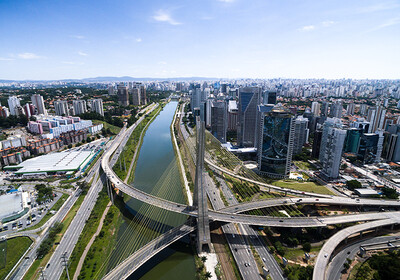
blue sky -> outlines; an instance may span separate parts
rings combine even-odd
[[[400,1],[340,0],[188,0],[184,1],[140,0],[98,0],[94,1],[58,0],[0,0],[0,79],[58,79],[106,76],[161,77],[187,77],[194,76],[232,78],[358,78],[400,78]]]

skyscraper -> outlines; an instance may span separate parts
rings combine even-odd
[[[340,120],[335,118],[333,119],[328,118],[326,122],[324,123],[323,128],[320,153],[319,157],[322,164],[321,174],[330,179],[336,179],[339,175],[339,171],[341,160],[342,152],[346,135],[346,130],[341,129],[341,124]]]
[[[294,120],[288,110],[287,110],[280,104],[273,107],[262,105],[258,107],[260,114],[259,128],[260,132],[258,134],[259,138],[258,143],[258,168],[259,172],[274,178],[284,178],[289,175],[293,151],[294,139]]]
[[[140,100],[140,89],[138,88],[133,88],[129,90],[129,93],[132,97],[132,105],[136,106],[141,105]]]
[[[103,116],[104,116],[103,105],[103,100],[101,99],[90,99],[89,101],[91,106],[91,110]]]
[[[87,112],[87,108],[86,101],[84,100],[73,100],[73,106],[75,114],[75,115],[79,115]]]
[[[10,96],[8,99],[9,110],[11,115],[17,116],[18,114],[18,112],[17,107],[20,106],[20,101],[18,97],[14,96]]]
[[[63,100],[59,100],[54,102],[55,111],[56,115],[61,116],[69,116],[69,110],[67,101]]]
[[[227,121],[227,105],[225,101],[215,101],[212,103],[211,112],[211,133],[222,143],[226,143]]]
[[[309,134],[308,124],[309,120],[308,119],[301,116],[298,116],[294,121],[294,138],[293,155],[296,155],[302,152],[302,147],[303,149],[304,144],[308,142],[308,138]]]
[[[311,111],[314,115],[315,116],[320,116],[320,105],[319,103],[314,101],[313,103],[312,101]]]
[[[47,114],[47,110],[45,108],[44,101],[42,96],[38,94],[33,94],[31,97],[32,104],[36,107],[38,114],[48,115]]]
[[[331,104],[331,105],[330,114],[329,112],[330,117],[341,118],[343,109],[342,101],[339,100]]]
[[[276,104],[277,98],[277,92],[275,91],[265,91],[263,95],[263,103],[266,104]]]
[[[129,97],[127,85],[126,87],[124,83],[123,83],[120,83],[117,87],[117,89],[118,103],[123,106],[128,106],[129,104]]]
[[[146,88],[144,85],[140,85],[139,89],[140,91],[140,104],[142,105],[146,105],[147,103]]]
[[[349,115],[354,115],[355,109],[355,104],[352,102],[347,105],[346,114]]]
[[[247,87],[245,88],[240,88],[239,91],[238,122],[237,137],[238,145],[244,147],[255,147],[256,143],[257,131],[257,124],[258,118],[257,107],[260,103],[261,95],[261,89],[257,87]]]
[[[369,133],[374,133],[379,129],[383,129],[386,113],[386,109],[382,106],[378,105],[378,106],[371,108],[368,111],[368,115],[367,119],[369,123],[370,121]]]

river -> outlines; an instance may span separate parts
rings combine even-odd
[[[175,202],[186,203],[170,132],[170,127],[178,102],[171,101],[164,108],[148,128],[145,134],[137,162],[133,185],[137,188],[152,194]],[[108,267],[110,269],[120,262],[130,254],[163,232],[185,222],[188,217],[145,204],[129,197],[125,202],[129,213],[125,214],[123,222],[118,231],[116,246],[109,260]],[[171,246],[153,258],[141,269],[128,279],[153,280],[157,279],[164,280],[174,280],[179,274],[179,279],[195,279],[195,267],[193,255],[188,243],[179,243]]]

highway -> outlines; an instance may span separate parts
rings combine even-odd
[[[281,198],[261,200],[246,202],[220,209],[221,212],[232,213],[238,213],[261,208],[280,206],[284,205],[303,204],[321,204],[330,205],[353,206],[360,207],[364,206],[387,207],[400,207],[400,200],[393,200],[371,199],[365,199],[361,198],[353,199],[345,197],[340,197],[335,196],[328,198],[311,198],[307,197],[295,198],[288,198],[290,197]]]
[[[314,267],[313,275],[313,279],[320,280],[325,280],[327,275],[326,274],[327,267],[333,252],[338,245],[343,241],[350,236],[360,232],[373,229],[384,226],[396,224],[400,223],[400,217],[392,216],[394,217],[381,220],[360,224],[346,228],[340,231],[335,234],[324,244],[319,253]]]
[[[103,188],[103,184],[99,177],[101,159],[96,162],[96,163],[85,179],[87,183],[94,177],[92,185],[82,204],[67,230],[46,266],[45,274],[48,279],[59,279],[65,269],[62,262],[61,258],[64,254],[68,258],[70,257],[74,248],[93,209],[95,205],[100,192]],[[128,133],[126,133],[126,126],[123,127],[120,132],[115,138],[113,142],[120,143],[120,147],[124,147],[132,132],[144,118],[144,115],[128,129]],[[119,153],[114,153],[111,160],[111,166],[113,166],[118,159]],[[150,106],[150,112],[151,111],[158,106]],[[149,108],[145,108],[146,111]],[[108,146],[108,142],[106,147]]]
[[[99,177],[98,173],[100,165],[98,161],[93,168],[96,174],[93,181],[92,186],[89,190],[75,216],[62,238],[59,244],[56,248],[49,261],[46,266],[44,273],[48,279],[59,279],[65,269],[63,266],[62,260],[61,258],[64,253],[68,260],[69,256],[70,257],[74,248],[89,217],[97,200],[99,194],[103,187],[103,185]]]
[[[327,280],[339,280],[342,274],[342,271],[344,267],[344,263],[346,262],[348,258],[353,260],[358,252],[361,245],[366,245],[375,243],[380,242],[388,242],[400,237],[390,236],[382,236],[380,237],[375,237],[364,240],[358,241],[344,248],[333,258],[328,267],[327,272]]]

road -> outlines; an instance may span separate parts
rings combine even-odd
[[[336,247],[343,241],[350,236],[357,233],[364,231],[373,229],[384,226],[400,223],[400,217],[394,217],[386,219],[360,224],[346,228],[340,231],[335,234],[324,244],[319,253],[314,267],[313,274],[313,279],[324,280],[326,279],[326,270],[329,263],[331,257]]]
[[[328,280],[339,280],[342,274],[342,271],[344,267],[344,263],[346,262],[348,258],[353,260],[358,252],[361,245],[367,245],[380,242],[387,242],[395,239],[395,236],[382,236],[380,237],[376,237],[365,240],[358,241],[342,249],[332,260],[328,267],[327,272],[326,271]]]
[[[100,192],[103,188],[103,184],[98,175],[100,170],[101,163],[101,159],[99,159],[88,174],[84,181],[88,182],[93,178],[92,186],[90,189],[77,213],[64,235],[46,266],[45,274],[48,279],[60,279],[64,269],[61,258],[65,254],[66,258],[70,257],[74,248],[93,209],[95,205]],[[116,136],[113,142],[119,143],[122,148],[124,147],[131,134],[131,133],[144,118],[144,116],[128,129],[129,133],[126,134],[126,125],[122,128],[120,133]],[[119,155],[119,151],[118,153],[114,153],[111,159],[111,165],[115,164]],[[143,109],[151,111],[158,106],[153,105],[149,108]]]
[[[265,243],[263,239],[259,236],[258,232],[248,225],[238,225],[241,234],[240,235],[245,238],[246,245],[245,252],[250,250],[249,242],[253,245],[258,254],[264,263],[264,266],[269,269],[271,278],[274,280],[284,280],[283,272],[276,261],[273,255],[268,251],[268,247]],[[235,197],[223,179],[216,177],[216,178],[220,183],[220,189],[230,205],[234,206],[240,205]],[[220,197],[219,190],[215,186],[210,177],[208,187],[213,190],[209,192],[210,202],[216,202],[220,201],[218,207],[221,212],[221,207],[225,207]],[[246,255],[238,255],[237,263],[244,264],[246,259]],[[233,246],[232,254],[233,253],[236,260],[236,257],[234,253],[244,253],[235,248],[239,251],[237,252]],[[251,255],[254,262],[253,264],[256,265],[253,255]],[[259,274],[257,269],[258,278],[254,277],[255,279],[259,279]],[[227,239],[233,236],[226,235]],[[248,267],[245,267],[245,271],[247,271]],[[229,230],[234,227],[228,227]],[[244,277],[243,272],[242,275]]]
[[[21,279],[25,274],[36,258],[36,251],[39,247],[42,241],[47,237],[49,228],[56,222],[61,222],[75,203],[79,196],[80,195],[76,195],[81,191],[79,190],[73,193],[64,204],[56,214],[45,223],[45,225],[40,228],[32,231],[36,232],[44,229],[43,231],[36,241],[35,245],[33,245],[32,249],[28,252],[25,258],[21,262],[14,272],[12,274],[9,279],[13,279],[17,280]],[[31,231],[26,231],[29,232]]]

